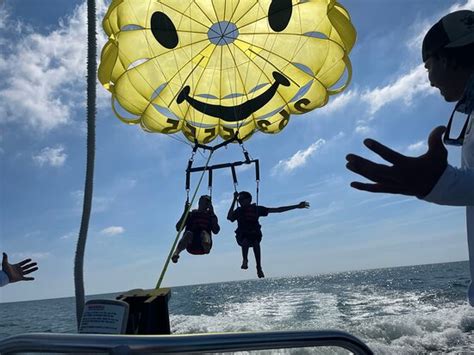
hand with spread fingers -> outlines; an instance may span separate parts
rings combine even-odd
[[[374,182],[372,183],[352,182],[350,187],[370,192],[400,194],[414,196],[421,198],[429,194],[447,167],[447,159],[448,153],[442,141],[442,136],[446,128],[443,126],[438,126],[431,133],[428,140],[428,151],[424,154],[418,157],[407,157],[395,151],[372,139],[367,139],[363,142],[369,149],[376,153],[392,165],[378,164],[354,154],[350,154],[346,156],[347,163],[346,167],[350,170]]]
[[[310,203],[306,201],[303,201],[299,203],[297,207],[297,208],[302,209],[308,208],[310,207]]]
[[[35,262],[31,262],[31,259],[26,259],[16,264],[9,264],[7,254],[3,252],[2,266],[2,270],[7,274],[10,283],[21,281],[31,281],[35,279],[32,277],[27,277],[24,275],[27,275],[38,270],[37,263]]]

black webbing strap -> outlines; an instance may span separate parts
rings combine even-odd
[[[251,161],[248,151],[245,148],[243,144],[243,140],[238,138],[236,138],[237,141],[241,147],[245,158],[245,162],[248,163],[252,162]]]
[[[194,159],[194,155],[196,154],[198,147],[196,143],[193,148],[191,156],[189,160],[188,159],[188,163],[186,171],[186,179],[185,186],[187,197],[186,202],[189,203],[189,195],[191,179],[191,171]]]
[[[214,146],[209,146],[202,144],[198,143],[197,139],[195,139],[194,144],[194,146],[197,148],[195,149],[200,148],[204,150],[208,150],[213,152],[221,148],[226,146],[231,143],[239,139],[237,138],[238,134],[238,130],[232,137],[226,140],[221,143]]]
[[[256,181],[259,182],[260,180],[260,176],[259,161],[257,158],[255,161],[255,165]]]
[[[237,187],[238,183],[237,176],[235,168],[235,165],[231,165],[232,179],[233,177],[234,190],[237,191]]]
[[[255,165],[256,183],[256,204],[258,207],[259,203],[259,190],[260,174],[259,163],[259,159],[255,160]]]
[[[193,162],[191,159],[189,162],[188,160],[188,165],[186,171],[186,190],[189,190],[190,188],[190,178],[191,170]]]
[[[208,184],[209,194],[211,198],[212,201],[212,191],[213,175],[213,170],[211,169],[209,169],[208,174]]]
[[[205,165],[205,169],[203,171],[199,180],[196,188],[193,193],[191,201],[187,206],[180,226],[175,239],[166,260],[158,281],[154,289],[159,289],[160,287],[166,272],[173,253],[178,243],[179,238],[184,227],[184,223],[189,215],[189,212],[196,197],[204,176],[208,166],[213,154],[213,151],[211,151]]]
[[[247,164],[255,163],[258,160],[250,160],[249,162],[243,161],[239,161],[231,163],[216,164],[214,165],[205,167],[201,166],[197,167],[193,167],[189,170],[191,173],[206,170],[216,170],[226,168],[230,168]]]

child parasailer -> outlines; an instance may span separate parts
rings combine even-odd
[[[227,219],[232,222],[237,221],[238,227],[236,230],[236,239],[238,244],[242,250],[242,269],[248,269],[248,251],[250,247],[253,248],[256,262],[257,274],[259,278],[265,278],[261,264],[261,253],[260,244],[262,237],[261,226],[258,221],[259,217],[268,216],[269,213],[280,213],[295,209],[309,208],[309,203],[304,201],[294,205],[271,208],[260,206],[252,202],[252,196],[248,191],[243,191],[239,193],[234,193],[234,198],[228,213]],[[237,201],[241,206],[234,209]]]

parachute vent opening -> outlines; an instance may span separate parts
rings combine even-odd
[[[142,26],[134,24],[129,24],[122,27],[121,26],[121,31],[129,31],[144,30],[144,28]]]
[[[239,93],[233,93],[226,96],[222,98],[224,99],[231,99],[240,97],[245,96],[245,94]]]
[[[323,39],[325,40],[330,39],[323,33],[315,31],[310,31],[312,32],[308,32],[304,33],[304,36],[308,36],[309,37]]]
[[[180,118],[177,116],[167,108],[156,104],[153,104],[153,107],[160,113],[164,116],[168,118],[170,118],[174,120],[178,120],[178,122]]]
[[[126,122],[130,121],[130,123],[139,119],[140,119],[140,116],[131,114],[128,110],[123,107],[118,100],[114,100],[113,104],[113,108],[114,112],[121,120]]]
[[[312,80],[308,82],[308,83],[301,87],[294,97],[290,100],[290,102],[294,102],[297,101],[303,97],[309,90],[314,81],[315,80]]]
[[[154,101],[164,89],[168,84],[169,83],[163,83],[155,90],[150,98],[150,101]]]
[[[286,106],[281,106],[283,107],[279,107],[273,111],[259,117],[258,118],[259,122],[261,122],[263,120],[273,116],[280,112]]]
[[[305,65],[301,63],[295,63],[293,62],[292,64],[299,69],[305,73],[313,77],[315,77],[315,73],[312,70],[312,69]]]
[[[149,59],[147,58],[144,58],[136,60],[134,62],[130,63],[128,67],[127,66],[127,70],[129,70],[139,66],[149,61]]]
[[[207,99],[216,99],[217,101],[218,97],[217,96],[210,94],[198,94],[194,96]]]
[[[351,78],[350,66],[346,65],[343,73],[337,82],[332,85],[332,86],[328,87],[328,90],[329,94],[338,93],[346,88],[346,87],[349,83]]]
[[[266,86],[271,85],[270,83],[262,83],[264,84],[260,84],[256,86],[249,91],[249,93],[252,93],[257,91],[262,88]]]

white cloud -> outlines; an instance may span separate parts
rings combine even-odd
[[[421,53],[421,48],[423,40],[426,34],[431,27],[441,18],[447,14],[455,11],[464,10],[462,9],[470,10],[474,10],[474,0],[469,0],[463,3],[457,3],[453,5],[446,10],[444,10],[435,16],[422,20],[422,22],[417,22],[414,26],[414,32],[416,33],[412,38],[408,40],[407,44],[410,49],[416,52]]]
[[[386,105],[396,102],[402,103],[406,106],[410,106],[417,96],[425,96],[438,93],[436,89],[431,87],[424,65],[421,64],[400,76],[388,85],[383,87],[365,91],[359,97],[368,104],[368,113],[372,116]],[[424,37],[433,24],[446,14],[463,9],[474,10],[474,0],[468,0],[464,2],[455,4],[435,16],[431,18],[426,18],[418,22],[413,25],[413,31],[415,35],[407,40],[407,46],[412,51],[421,54],[421,48]],[[358,124],[356,128],[356,133],[367,134],[372,129],[366,124],[362,125]]]
[[[346,134],[342,131],[338,132],[331,140],[332,141],[334,141],[342,139],[346,137]]]
[[[356,127],[355,129],[355,133],[359,134],[364,135],[370,134],[372,132],[372,128],[368,126],[366,122],[358,122]]]
[[[98,213],[106,211],[110,206],[114,200],[114,197],[105,197],[94,194],[92,204],[92,213]],[[72,191],[71,196],[73,197],[77,211],[82,211],[84,196],[84,191],[82,190]]]
[[[102,235],[111,236],[122,234],[126,231],[125,230],[123,227],[119,226],[111,226],[104,229],[100,232]]]
[[[33,160],[40,166],[49,165],[53,167],[58,167],[63,166],[66,160],[67,155],[64,151],[64,146],[58,146],[54,148],[48,147],[41,150],[39,154],[33,156]]]
[[[213,202],[214,211],[218,216],[221,215],[227,214],[227,212],[233,200],[233,195],[229,193],[225,193],[222,199]]]
[[[407,106],[411,105],[416,95],[425,96],[437,92],[430,85],[426,71],[422,63],[408,73],[399,77],[390,84],[381,88],[377,87],[373,90],[367,91],[362,94],[361,99],[366,102],[369,106],[368,110],[370,115],[373,115],[383,107],[388,104],[399,101]]]
[[[420,59],[421,57],[421,49],[423,40],[426,34],[433,24],[432,22],[427,19],[423,20],[424,21],[415,25],[416,27],[414,31],[417,34],[408,40],[407,45],[409,49],[416,53],[420,53]]]
[[[459,4],[461,3],[455,4],[450,7],[448,13],[460,10],[471,10],[471,12],[474,8],[474,0],[468,0],[463,4]]]
[[[330,115],[338,111],[343,109],[353,102],[354,100],[358,98],[359,94],[358,94],[357,90],[350,90],[346,92],[338,95],[335,98],[331,99],[327,105],[317,110],[317,113],[325,115]]]
[[[8,51],[3,51],[0,55],[0,74],[5,84],[0,90],[0,123],[16,121],[36,130],[44,132],[71,123],[73,110],[84,105],[85,99],[86,53],[86,4],[77,7],[72,15],[60,21],[56,29],[45,35],[34,32],[30,29],[26,29],[20,40],[10,45]],[[2,26],[8,29],[0,34],[0,43],[10,38],[12,29],[19,26],[27,28],[23,23],[13,26],[8,25],[8,14],[3,6],[0,11],[0,18],[5,21]],[[98,2],[98,17],[100,18],[105,10],[104,0]],[[99,95],[103,95],[104,89],[98,91]],[[101,42],[97,48],[100,52]]]
[[[28,238],[33,238],[37,237],[41,235],[41,231],[40,230],[37,230],[33,231],[25,233],[24,238],[30,239]]]
[[[310,145],[307,149],[303,150],[298,150],[293,156],[286,160],[280,160],[277,165],[273,167],[273,175],[274,175],[281,171],[284,173],[288,173],[298,168],[305,166],[309,158],[315,154],[326,142],[324,139],[318,139],[317,141]]]
[[[64,235],[63,235],[58,239],[64,240],[68,240],[73,238],[77,236],[79,234],[76,232],[71,232],[69,233],[68,233]]]
[[[6,4],[4,2],[0,2],[0,30],[2,30],[6,28],[6,26],[9,16],[9,14],[6,8]]]
[[[244,172],[250,170],[252,170],[254,168],[254,164],[244,164],[235,168],[239,172]]]
[[[9,254],[9,262],[12,263],[16,263],[24,259],[32,259],[32,261],[34,261],[38,259],[43,259],[47,258],[51,256],[51,252],[20,252],[16,253],[12,253],[11,258]]]
[[[411,154],[415,154],[417,155],[422,154],[426,152],[428,147],[426,141],[422,140],[422,141],[417,142],[410,145],[406,148],[407,153]]]
[[[120,189],[126,190],[133,189],[137,184],[137,180],[132,178],[124,178],[119,181],[120,187]]]

